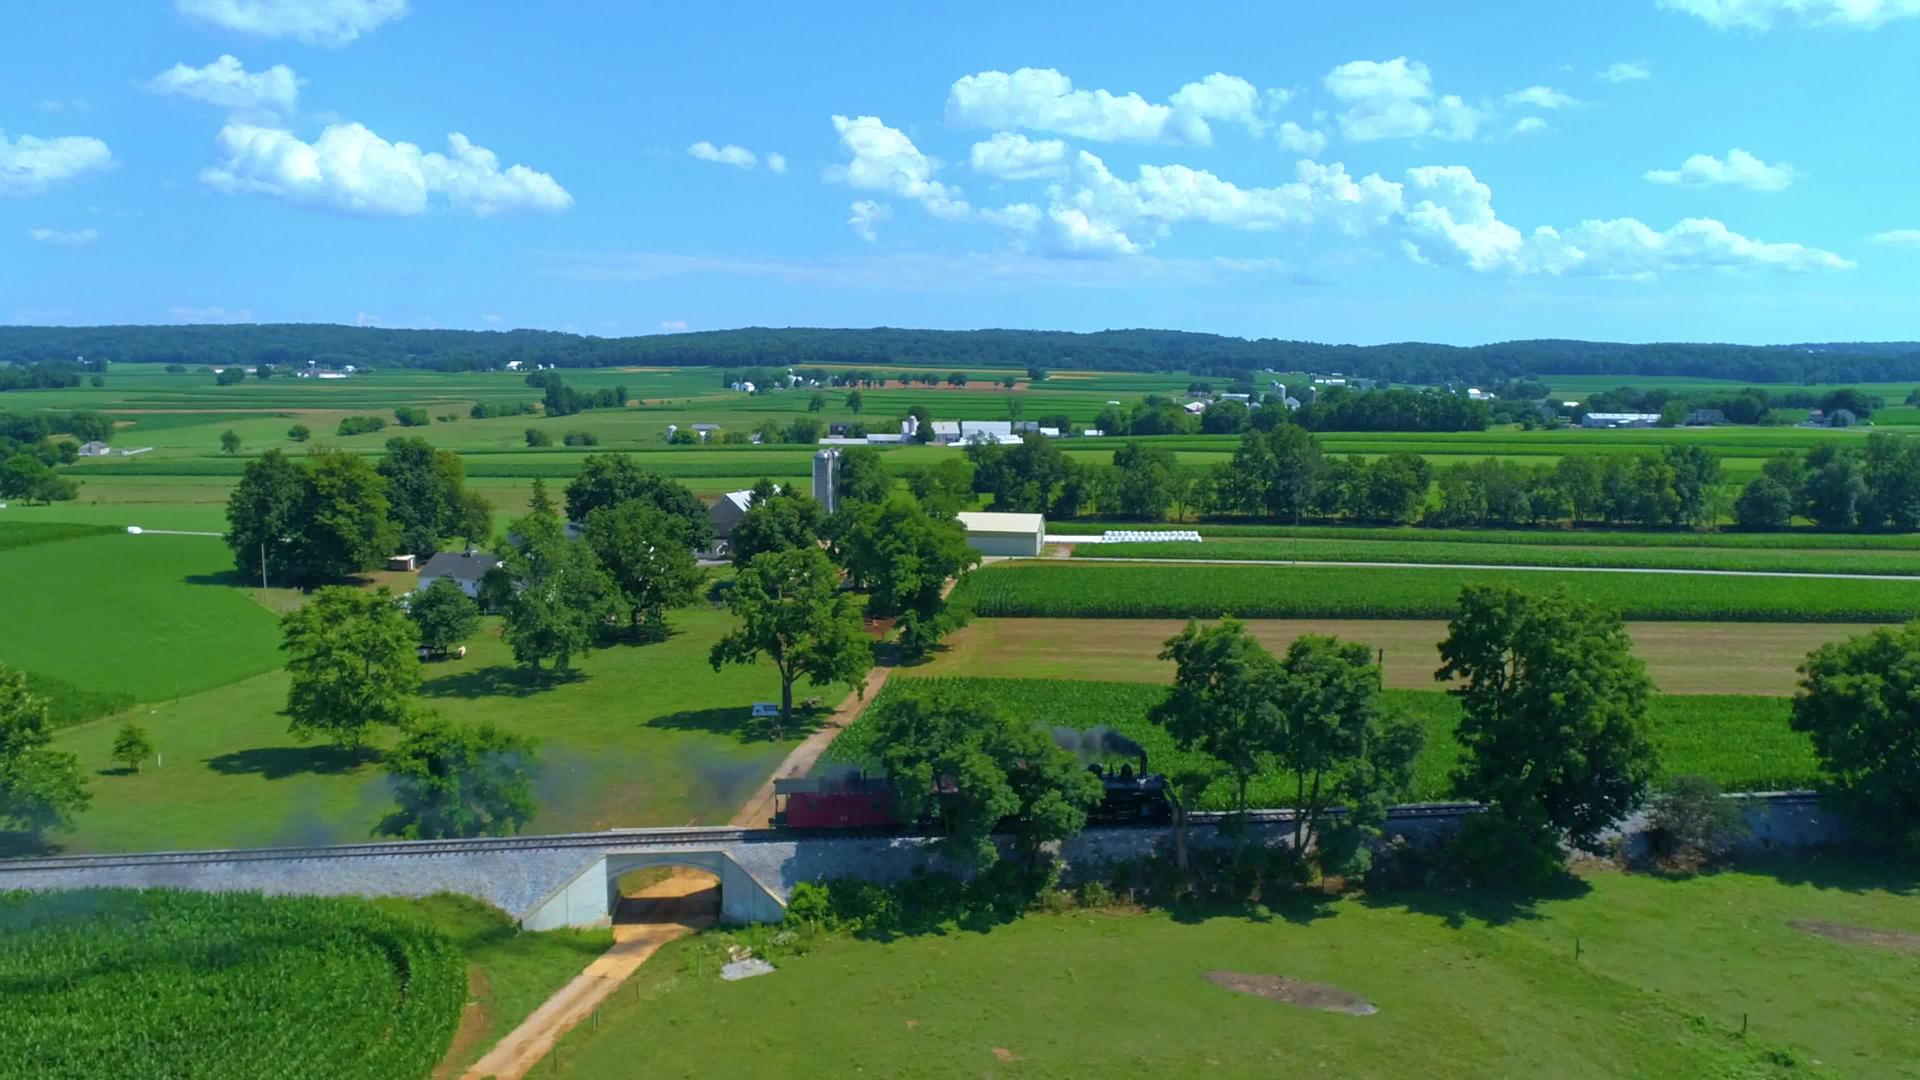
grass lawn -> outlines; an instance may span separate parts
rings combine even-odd
[[[1650,710],[1651,733],[1665,775],[1708,774],[1732,791],[1807,788],[1817,776],[1810,741],[1788,727],[1788,705],[1785,699],[1723,695],[1660,696]],[[895,676],[881,693],[880,700],[973,694],[1007,714],[1031,719],[1037,724],[1085,729],[1104,724],[1136,740],[1147,750],[1151,769],[1175,773],[1202,760],[1177,748],[1166,733],[1146,720],[1149,710],[1166,696],[1164,687],[1145,683],[989,678],[918,678]],[[1426,745],[1417,761],[1411,801],[1440,801],[1455,798],[1450,776],[1462,753],[1452,734],[1460,713],[1456,700],[1440,691],[1387,690],[1386,707],[1418,721],[1426,732]],[[869,764],[870,712],[838,735],[819,764]],[[1260,807],[1288,806],[1294,796],[1292,780],[1278,775],[1262,775],[1249,784],[1249,802]],[[1232,783],[1225,778],[1215,781],[1200,798],[1200,809],[1228,809],[1234,805]]]
[[[215,687],[277,667],[279,635],[275,616],[227,581],[233,558],[218,538],[175,536],[135,536],[119,533],[80,537],[0,551],[0,595],[5,597],[5,617],[0,620],[0,662],[97,692],[127,693],[142,701],[166,700]]]
[[[988,617],[1166,618],[1194,617],[1415,619],[1452,617],[1462,588],[1470,584],[1511,585],[1526,591],[1564,590],[1575,597],[1612,607],[1628,619],[1699,622],[1903,622],[1920,614],[1920,582],[1640,573],[1401,567],[1299,567],[1217,564],[1149,564],[1068,560],[1004,562],[967,575],[954,593],[955,600]]]
[[[749,724],[751,703],[778,698],[777,676],[764,665],[713,672],[706,659],[712,643],[732,624],[730,615],[702,607],[671,614],[675,636],[653,645],[608,645],[577,663],[575,679],[527,684],[488,619],[465,659],[429,664],[420,703],[456,721],[487,721],[540,739],[544,772],[535,790],[539,811],[527,831],[554,832],[630,825],[724,824],[795,743],[761,738]],[[94,797],[74,833],[55,837],[68,851],[107,851],[350,842],[362,840],[391,803],[379,763],[357,763],[324,745],[299,745],[285,731],[285,672],[273,672],[136,712],[166,763],[133,776],[114,773],[108,756],[119,718],[105,719],[62,731],[58,745],[80,754]],[[821,695],[836,702],[842,691],[829,687]]]
[[[981,618],[949,637],[929,661],[910,670],[913,674],[1170,682],[1172,663],[1155,659],[1163,644],[1185,625],[1179,619],[1125,619]],[[1815,647],[1870,630],[1859,624],[1638,622],[1627,625],[1636,649],[1659,690],[1669,694],[1792,695],[1797,685],[1796,667]],[[1434,620],[1258,620],[1248,621],[1249,632],[1277,654],[1301,634],[1329,634],[1384,650],[1384,678],[1388,688],[1433,690],[1439,643],[1446,637],[1446,623]]]
[[[1911,957],[1797,933],[1788,920],[1814,919],[1912,932],[1920,929],[1912,894],[1828,875],[1816,866],[1806,879],[1734,872],[1681,882],[1612,873],[1594,874],[1577,897],[1539,902],[1523,917],[1487,921],[1463,899],[1419,893],[1285,906],[1271,921],[1227,916],[1182,921],[1162,913],[1033,915],[983,933],[958,931],[879,942],[836,937],[768,977],[730,983],[686,969],[687,941],[671,945],[637,974],[637,995],[615,994],[600,1028],[578,1027],[560,1046],[556,1076],[618,1075],[642,1060],[653,1076],[769,1075],[927,1077],[1237,1076],[1531,1077],[1920,1075],[1914,1055],[1920,992]],[[1364,996],[1380,1010],[1369,1017],[1320,1012],[1225,990],[1205,978],[1212,971],[1281,975],[1327,984]]]

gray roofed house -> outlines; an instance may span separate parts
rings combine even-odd
[[[467,596],[477,599],[481,583],[487,573],[502,564],[502,560],[490,553],[470,551],[466,552],[440,552],[435,555],[420,569],[417,590],[424,591],[439,577],[452,577]]]
[[[78,452],[80,456],[106,456],[111,453],[111,449],[107,443],[95,440],[86,442],[80,446]]]

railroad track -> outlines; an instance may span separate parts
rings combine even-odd
[[[843,834],[819,831],[798,833],[788,829],[715,826],[668,828],[619,828],[598,832],[440,840],[390,841],[322,846],[203,850],[64,856],[0,861],[0,889],[8,872],[241,862],[406,857],[615,848],[629,845],[694,846],[804,839],[832,839]],[[1388,809],[1389,820],[1445,818],[1481,811],[1482,804],[1467,802],[1402,804]],[[1815,805],[1820,797],[1814,792],[1765,792],[1729,796],[1735,798],[1766,799],[1774,805]],[[1256,824],[1289,823],[1297,816],[1291,808],[1249,810],[1249,819]],[[1191,813],[1187,819],[1194,825],[1216,824],[1232,815],[1228,812],[1206,811]],[[1147,825],[1097,825],[1090,828],[1166,828],[1162,823]],[[906,829],[889,835],[908,837],[919,835]],[[1341,817],[1346,811],[1335,807],[1328,815]]]

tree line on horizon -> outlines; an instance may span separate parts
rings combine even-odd
[[[547,331],[411,330],[317,324],[243,324],[175,326],[0,327],[0,363],[28,364],[118,361],[191,364],[354,365],[361,368],[402,367],[458,371],[502,368],[509,360],[583,368],[632,364],[733,367],[835,364],[1154,372],[1181,371],[1226,377],[1252,371],[1332,371],[1405,383],[1492,382],[1532,375],[1683,376],[1772,384],[1896,381],[1920,378],[1920,342],[1791,344],[1756,346],[1703,343],[1618,343],[1547,339],[1464,346],[1417,342],[1362,346],[1149,329],[1096,331],[759,328],[606,338]],[[26,378],[15,370],[0,385]]]

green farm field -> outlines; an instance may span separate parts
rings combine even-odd
[[[778,698],[778,678],[766,667],[730,667],[716,674],[707,663],[708,649],[732,623],[725,613],[702,607],[672,613],[673,636],[661,643],[608,645],[577,661],[573,679],[529,684],[496,635],[498,620],[487,619],[465,658],[428,664],[419,703],[457,722],[486,722],[539,739],[544,771],[534,790],[539,811],[526,832],[560,832],[634,825],[719,824],[731,817],[796,743],[765,738],[750,722],[751,703]],[[73,831],[55,837],[66,851],[83,852],[355,842],[367,839],[377,819],[392,807],[380,761],[358,761],[325,745],[297,744],[285,731],[286,673],[274,671],[137,712],[165,763],[132,776],[117,771],[108,757],[119,719],[105,719],[61,731],[56,744],[79,755],[94,797]],[[818,692],[835,703],[845,694],[835,686]],[[260,640],[275,644],[278,633],[269,629]],[[813,694],[802,682],[796,694]]]
[[[1651,732],[1666,776],[1697,774],[1712,777],[1729,790],[1784,790],[1810,787],[1817,776],[1810,740],[1788,728],[1788,701],[1774,697],[1660,695],[1651,710]],[[1153,770],[1173,773],[1202,763],[1196,756],[1176,748],[1168,734],[1147,721],[1148,711],[1166,696],[1166,688],[1147,683],[997,678],[896,678],[889,681],[875,707],[896,698],[925,699],[956,695],[974,696],[1007,713],[1048,726],[1083,728],[1106,725],[1142,743]],[[1386,690],[1386,708],[1421,722],[1428,738],[1417,764],[1411,801],[1445,801],[1456,797],[1449,778],[1462,753],[1452,734],[1460,713],[1455,699],[1439,691]],[[871,710],[837,737],[820,764],[870,765]],[[1290,778],[1263,774],[1249,785],[1249,801],[1257,807],[1289,806],[1294,796]],[[1210,785],[1199,801],[1199,809],[1230,809],[1233,803],[1232,783],[1225,778]]]
[[[1155,658],[1167,640],[1181,631],[1183,619],[1118,619],[980,618],[952,634],[932,658],[908,671],[926,675],[1155,682],[1171,683],[1173,665]],[[1635,649],[1659,691],[1669,694],[1789,696],[1798,688],[1796,668],[1815,647],[1871,630],[1858,624],[1774,623],[1633,622],[1626,625]],[[1383,654],[1383,684],[1393,689],[1432,690],[1439,661],[1437,648],[1448,632],[1441,620],[1336,619],[1252,620],[1247,622],[1249,632],[1276,654],[1302,634],[1328,634],[1365,644]]]
[[[765,978],[729,983],[695,973],[690,957],[705,939],[673,943],[638,973],[636,994],[616,994],[600,1026],[576,1028],[557,1050],[555,1076],[611,1076],[644,1059],[650,1075],[1023,1076],[1407,1077],[1920,1076],[1911,1051],[1920,992],[1909,955],[1795,931],[1795,919],[1920,933],[1911,882],[1880,867],[1816,862],[1781,868],[1758,866],[1681,881],[1607,872],[1582,877],[1567,896],[1515,907],[1501,900],[1412,892],[1323,901],[1287,900],[1266,918],[1096,911],[1032,916],[982,932],[956,930],[884,941],[834,937]],[[1379,1009],[1370,1017],[1324,1012],[1228,991],[1206,979],[1209,972],[1281,975],[1356,993]]]
[[[1920,614],[1920,582],[1763,577],[1739,578],[1698,574],[1429,568],[1300,567],[1187,563],[1142,564],[1123,561],[1053,560],[1007,562],[970,573],[955,591],[956,599],[986,617],[1163,618],[1207,617],[1432,619],[1449,617],[1463,585],[1507,582],[1529,590],[1563,589],[1574,596],[1610,606],[1629,619],[1730,622],[1904,622]]]
[[[9,948],[0,960],[0,978],[11,988],[0,1000],[0,1078],[77,1079],[111,1074],[228,1077],[276,1075],[424,1079],[438,1066],[462,1068],[606,946],[612,934],[604,930],[521,933],[502,913],[465,898],[442,896],[415,901],[95,890],[55,894],[0,893],[0,922],[9,928]]]
[[[1461,543],[1532,546],[1725,548],[1826,551],[1900,551],[1920,553],[1920,534],[1823,532],[1805,528],[1775,532],[1636,531],[1606,528],[1456,529],[1402,526],[1358,526],[1292,525],[1211,520],[1191,525],[1143,525],[1139,522],[1082,520],[1047,523],[1049,534],[1099,534],[1107,530],[1192,529],[1208,540],[1295,538],[1327,541],[1338,540]]]
[[[1497,546],[1470,542],[1234,538],[1204,542],[1089,544],[1073,548],[1076,559],[1121,560],[1125,559],[1416,563],[1591,568],[1721,570],[1750,572],[1920,576],[1920,551],[1812,551],[1724,547],[1692,548],[1505,544]]]

